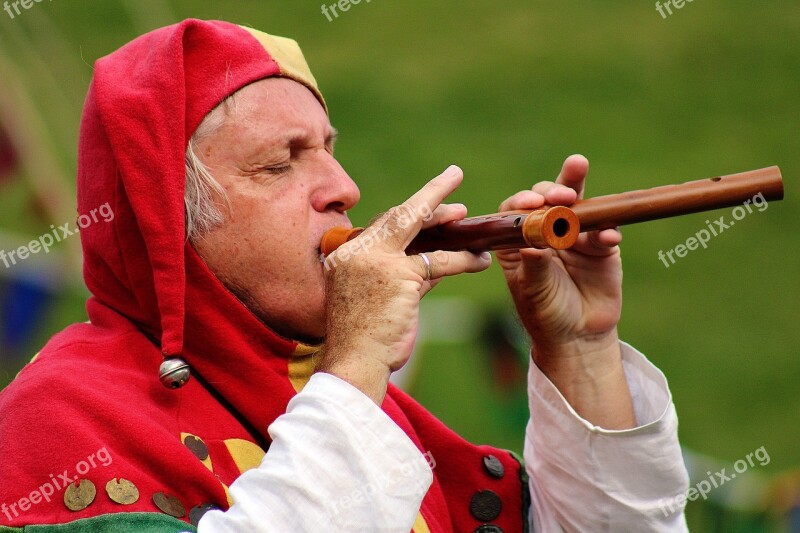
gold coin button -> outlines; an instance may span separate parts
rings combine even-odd
[[[106,483],[106,490],[111,500],[122,505],[129,505],[135,503],[139,498],[139,492],[136,486],[131,482],[125,479],[120,478],[120,479],[115,478]]]
[[[155,505],[163,512],[168,515],[178,518],[182,518],[187,514],[184,505],[174,496],[161,492],[159,492],[154,494],[152,498]]]
[[[94,500],[96,496],[96,487],[90,480],[86,479],[81,480],[79,479],[68,486],[64,494],[64,502],[67,508],[73,511],[79,511],[84,509],[90,505]]]
[[[196,437],[190,435],[184,438],[184,442],[185,446],[200,460],[203,461],[209,457],[209,452],[207,447],[204,442],[200,439]]]

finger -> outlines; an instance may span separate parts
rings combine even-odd
[[[542,195],[547,205],[571,205],[577,198],[577,194],[575,190],[564,185],[552,182],[541,182],[534,185],[532,190],[536,193]]]
[[[388,214],[388,212],[381,212],[372,217],[366,225],[367,228],[371,226],[377,225],[381,223],[387,218]]]
[[[581,235],[576,243],[570,250],[587,255],[600,257],[612,254],[616,251],[616,247],[622,242],[622,235],[618,228],[589,232]]]
[[[439,279],[434,279],[423,282],[419,292],[420,292],[420,298],[422,298],[445,278],[437,278]]]
[[[465,218],[468,210],[464,204],[456,203],[458,204],[442,204],[432,213],[425,214],[424,210],[421,210],[423,224],[422,228],[428,228]],[[388,231],[384,231],[386,222],[392,215],[390,212],[384,212],[376,216],[371,220],[362,234],[356,238],[362,241],[362,246],[370,248],[380,239],[388,238],[389,234]]]
[[[443,204],[439,206],[428,216],[423,217],[423,221],[422,228],[425,229],[447,223],[453,221],[462,220],[467,215],[467,207],[463,204]]]
[[[442,201],[458,187],[463,179],[463,172],[458,166],[450,166],[441,174],[427,183],[427,184],[404,203],[388,211],[381,224],[376,224],[376,231],[380,231],[388,237],[383,241],[388,249],[404,250],[421,229],[423,218],[432,213],[438,208]]]
[[[544,197],[536,192],[529,190],[518,192],[501,203],[499,207],[499,211],[506,211],[530,209],[535,209],[544,205],[545,201]]]
[[[542,181],[533,186],[531,191],[524,191],[516,194],[501,204],[500,211],[519,209],[535,209],[545,204],[550,205],[571,205],[574,201],[582,196],[584,188],[584,180],[588,171],[588,160],[580,155],[574,155],[567,158],[556,181]]]
[[[532,249],[520,249],[520,256],[522,263],[525,284],[532,287],[548,287],[552,286],[553,280],[552,262],[553,251],[549,249],[542,250]]]
[[[598,248],[610,248],[619,245],[622,240],[622,234],[618,227],[617,228],[607,229],[589,233],[590,239]]]
[[[579,154],[568,156],[555,183],[564,185],[576,191],[578,199],[583,198],[585,186],[585,180],[589,170],[589,162],[585,157]]]
[[[434,280],[448,276],[452,276],[464,273],[474,273],[484,271],[490,266],[492,261],[491,254],[484,252],[480,254],[475,254],[465,251],[457,252],[437,251],[425,253],[430,263],[430,279],[428,275],[428,267],[425,261],[421,256],[422,254],[409,256],[409,260],[413,263],[415,272],[425,281]]]

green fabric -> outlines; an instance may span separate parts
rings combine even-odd
[[[167,515],[156,513],[117,513],[103,515],[91,518],[77,520],[69,523],[49,525],[33,525],[20,528],[13,528],[0,526],[0,533],[93,533],[97,532],[164,533],[179,533],[185,531],[196,533],[197,529],[192,525]]]
[[[524,459],[519,455],[511,450],[507,450],[510,454],[520,465],[519,476],[522,488],[522,507],[523,533],[530,533],[529,515],[531,503],[531,498],[529,484],[529,477],[525,466]]]

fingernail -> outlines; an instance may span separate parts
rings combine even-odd
[[[480,254],[481,259],[482,259],[485,261],[489,261],[491,260],[491,256],[490,252],[486,251]]]
[[[455,176],[459,174],[461,170],[458,166],[454,165],[451,165],[445,170],[444,175],[451,177]]]

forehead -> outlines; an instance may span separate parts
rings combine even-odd
[[[312,92],[302,84],[287,78],[268,78],[254,83],[242,89],[235,95],[233,107],[230,111],[229,123],[238,127],[258,129],[262,134],[271,131],[284,131],[288,128],[307,128],[318,131],[324,135],[330,126],[327,113]]]

